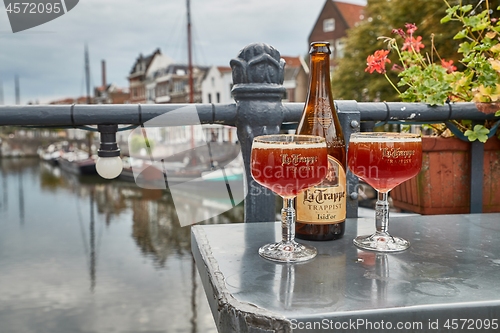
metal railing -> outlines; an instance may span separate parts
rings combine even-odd
[[[115,124],[119,125],[146,126],[148,121],[187,106],[195,107],[199,120],[179,114],[166,126],[209,124],[222,124],[236,127],[245,165],[249,165],[251,145],[253,138],[258,135],[279,133],[283,124],[299,122],[303,108],[303,103],[282,103],[286,91],[283,85],[284,61],[279,58],[279,53],[271,47],[264,44],[251,44],[241,51],[237,59],[231,61],[234,85],[232,92],[236,102],[232,104],[177,104],[59,105],[0,106],[0,126],[75,127],[90,125]],[[335,102],[347,142],[351,133],[360,130],[361,121],[378,122],[404,121],[408,123],[468,119],[475,121],[483,121],[494,117],[479,112],[474,103],[460,103],[434,107],[419,103],[376,103],[339,100]],[[249,168],[245,168],[245,188],[260,188],[259,194],[250,193],[245,200],[245,222],[275,221],[275,196],[253,181]],[[474,142],[472,146],[471,171],[471,213],[482,212],[482,164],[483,144]],[[348,171],[348,184],[347,217],[356,217],[358,205],[357,194],[358,179]]]

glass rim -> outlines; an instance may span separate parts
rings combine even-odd
[[[293,143],[298,144],[326,143],[325,138],[318,136],[314,135],[292,134],[270,134],[266,135],[262,135],[254,137],[253,142],[283,144]]]
[[[394,132],[358,132],[354,133],[351,133],[351,138],[354,137],[358,137],[371,138],[369,137],[378,138],[388,137],[397,138],[422,138],[421,134],[412,133]]]

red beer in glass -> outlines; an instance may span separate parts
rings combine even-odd
[[[362,249],[383,252],[392,252],[403,251],[411,245],[406,239],[390,235],[388,231],[389,213],[388,192],[401,183],[417,175],[421,168],[422,158],[421,138],[418,134],[402,133],[364,132],[351,134],[348,150],[348,167],[354,174],[377,190],[377,201],[375,205],[376,212],[375,217],[376,232],[370,235],[357,236],[354,240],[354,244]]]
[[[276,134],[255,137],[252,146],[250,166],[252,176],[257,183],[271,190],[283,198],[283,207],[281,211],[282,241],[267,244],[259,248],[259,255],[267,259],[279,262],[302,262],[314,258],[317,254],[316,248],[310,245],[297,243],[295,239],[295,225],[296,215],[294,207],[294,199],[299,192],[313,186],[320,184],[325,177],[328,169],[327,147],[325,139],[319,136],[305,135]],[[250,182],[251,187],[256,183]]]
[[[421,139],[416,137],[411,137],[401,140],[401,133],[397,133],[397,136],[386,133],[382,135],[369,137],[359,137],[350,142],[348,153],[348,166],[353,173],[380,192],[387,192],[403,182],[417,175],[421,167],[422,159]]]
[[[323,180],[326,175],[328,164],[327,158],[324,152],[325,148],[324,143],[312,144],[304,145],[299,143],[275,144],[263,144],[257,141],[252,148],[251,165],[251,172],[254,179],[260,184],[270,189],[277,194],[283,197],[288,197],[295,196],[301,191],[318,184]]]

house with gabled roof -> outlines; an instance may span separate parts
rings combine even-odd
[[[156,72],[152,73],[152,79],[156,85],[153,103],[189,103],[190,99],[189,72],[189,66],[185,64],[171,64],[168,66],[157,70]],[[193,88],[193,99],[194,103],[202,103],[202,96],[201,87],[209,68],[205,66],[192,66]]]
[[[151,86],[147,84],[153,74],[161,68],[166,67],[171,64],[173,60],[162,54],[160,49],[158,48],[151,54],[147,56],[143,56],[141,53],[136,60],[128,76],[130,96],[130,103],[145,103],[150,102],[155,98],[150,96],[155,89],[155,85]]]
[[[344,2],[340,0],[326,0],[326,1],[317,19],[309,36],[308,42],[310,43],[316,41],[325,41],[330,43],[332,52],[331,65],[335,67],[336,59],[343,57],[344,51],[344,39],[347,35],[347,30],[353,27],[364,18],[364,10],[365,6]]]
[[[119,87],[112,83],[110,84],[102,85],[94,88],[94,94],[93,103],[98,104],[124,104],[129,103],[130,95],[127,88],[124,89]]]
[[[202,103],[218,103],[227,104],[235,102],[232,96],[231,91],[233,85],[232,78],[232,71],[231,67],[225,66],[211,66],[205,78],[201,84]]]

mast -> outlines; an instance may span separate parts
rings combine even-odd
[[[1,79],[0,80],[0,105],[3,105],[4,103],[3,87],[3,83]]]
[[[17,75],[15,75],[15,99],[16,105],[20,105],[20,93],[19,76]]]
[[[87,100],[87,104],[91,104],[90,89],[90,69],[89,62],[88,47],[86,43],[85,46],[85,74],[86,90]]]
[[[85,62],[85,71],[86,93],[86,100],[87,104],[92,104],[91,102],[90,87],[90,70],[89,59],[88,46],[89,45],[85,44],[85,51],[84,49],[85,55],[84,54]],[[93,132],[89,131],[87,131],[86,135],[87,139],[88,151],[89,159],[92,155],[92,154]]]
[[[94,189],[92,188],[90,192],[90,268],[90,288],[91,292],[95,292],[96,282],[96,265],[97,261],[96,248],[95,229],[94,206]]]
[[[188,64],[189,86],[189,103],[194,103],[194,93],[193,74],[192,55],[191,26],[190,5],[190,0],[187,0],[187,35],[188,41],[187,39],[188,47]]]
[[[188,54],[188,65],[189,99],[189,103],[194,103],[194,92],[193,73],[192,56],[191,33],[191,25],[190,4],[190,0],[186,0],[187,10],[187,32]],[[192,125],[190,126],[191,144],[191,148],[195,148],[194,126]],[[190,162],[192,165],[196,165],[196,158],[192,157]]]

